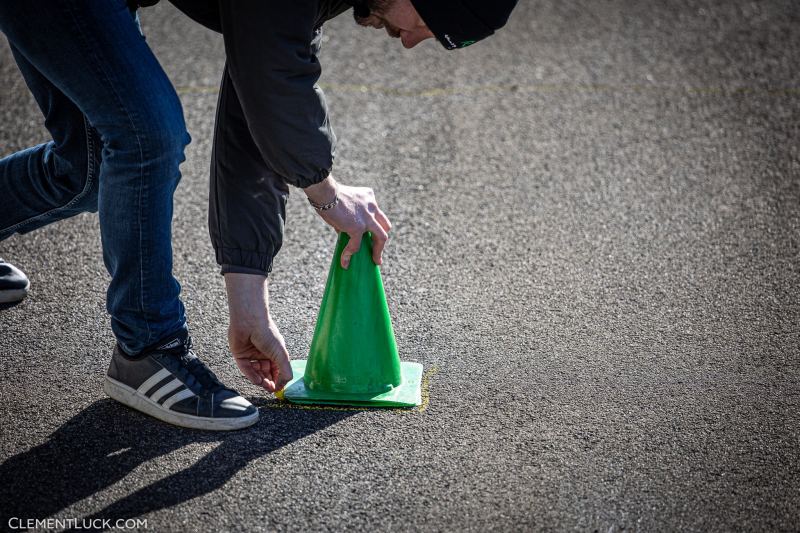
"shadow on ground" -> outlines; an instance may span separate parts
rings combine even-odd
[[[190,500],[218,489],[251,461],[336,423],[351,415],[353,411],[261,410],[261,420],[252,428],[235,432],[214,433],[182,429],[158,422],[124,407],[109,399],[95,402],[56,430],[45,443],[12,457],[0,465],[0,495],[2,524],[7,524],[10,517],[39,518],[48,517],[112,485],[143,464],[193,443],[220,443],[214,450],[186,468],[127,495],[88,518],[134,518]]]
[[[18,305],[22,302],[22,300],[20,301],[4,303],[0,303],[0,311],[10,309],[17,306]]]

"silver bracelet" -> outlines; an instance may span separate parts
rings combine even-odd
[[[320,211],[325,211],[334,208],[339,203],[338,192],[334,195],[334,199],[330,202],[325,204],[318,204],[311,200],[311,198],[307,198],[309,202],[315,210]]]

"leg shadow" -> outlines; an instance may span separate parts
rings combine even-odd
[[[20,301],[1,303],[0,304],[0,311],[10,309],[17,306],[21,304],[24,300],[20,300]]]
[[[235,432],[216,433],[187,430],[161,423],[122,406],[111,400],[100,400],[91,405],[53,433],[47,442],[11,458],[0,465],[0,480],[1,524],[7,525],[10,517],[45,518],[114,484],[140,465],[192,443],[203,442],[222,442],[213,451],[187,468],[128,495],[88,518],[133,518],[187,501],[220,488],[242,468],[255,459],[334,424],[351,415],[355,411],[328,411],[281,409],[262,410],[259,423],[248,429]]]

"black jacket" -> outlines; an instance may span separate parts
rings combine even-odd
[[[339,0],[170,0],[174,5],[197,22],[224,35],[227,68],[234,81],[246,114],[258,118],[263,127],[253,128],[251,132],[267,163],[290,184],[303,187],[319,182],[329,174],[335,152],[335,137],[328,121],[324,96],[316,85],[322,70],[317,58],[322,24],[350,7],[346,2]]]
[[[318,60],[322,24],[351,7],[343,0],[170,0],[176,7],[201,24],[224,35],[226,65],[219,96],[211,173],[209,228],[217,259],[223,272],[268,273],[282,242],[288,184],[304,188],[323,180],[330,174],[334,159],[336,139],[329,121],[324,94],[316,84],[322,70]]]

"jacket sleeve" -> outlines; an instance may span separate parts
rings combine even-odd
[[[334,160],[336,139],[330,124],[324,94],[316,84],[322,71],[316,55],[322,33],[317,24],[319,0],[220,0],[218,5],[225,46],[227,67],[254,142],[267,165],[288,183],[298,187],[306,187],[324,180],[330,172]]]

